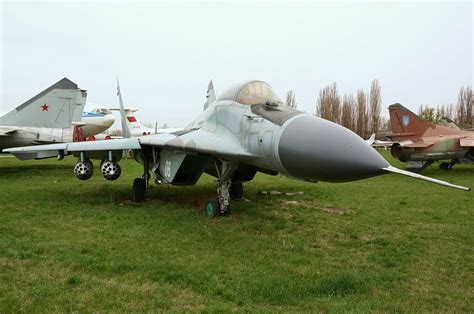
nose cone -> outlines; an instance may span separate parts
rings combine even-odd
[[[103,122],[105,126],[111,126],[115,121],[115,116],[112,114],[106,114],[103,118]]]
[[[357,180],[384,174],[383,168],[389,166],[388,162],[382,157],[368,144],[355,133],[335,123],[310,115],[303,115],[296,118],[287,125],[281,135],[278,149],[280,161],[282,165],[288,173],[288,175],[304,179],[333,182],[341,182]]]

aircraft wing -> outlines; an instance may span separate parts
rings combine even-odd
[[[132,149],[140,149],[141,147],[138,138],[127,138],[122,139],[103,141],[77,142],[30,146],[4,149],[3,152],[11,153],[21,160],[38,159],[53,157],[60,155],[67,155],[76,152],[97,152],[116,151]]]
[[[15,128],[7,127],[0,127],[0,136],[9,136],[17,130]]]
[[[93,153],[98,152],[117,151],[133,149],[137,150],[147,147],[154,147],[194,154],[203,154],[228,159],[250,159],[254,157],[243,149],[237,139],[230,136],[217,135],[214,133],[199,129],[194,129],[180,135],[176,135],[167,133],[144,136],[138,138],[134,137],[102,141],[79,142],[44,145],[22,147],[5,149],[2,151],[14,154],[18,159],[36,159],[52,157],[60,155],[67,155],[72,153],[85,152]]]
[[[474,147],[474,137],[468,137],[460,139],[460,146],[465,147]]]

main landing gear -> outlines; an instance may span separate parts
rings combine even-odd
[[[230,211],[230,200],[235,199],[242,198],[242,194],[243,190],[241,182],[232,182],[232,178],[236,169],[239,163],[222,161],[223,162],[215,161],[215,166],[217,171],[218,177],[218,185],[217,190],[218,198],[215,200],[208,200],[206,207],[206,213],[209,218],[213,218],[217,216],[228,214]]]
[[[453,166],[458,162],[456,160],[452,160],[450,163],[444,162],[440,164],[439,168],[443,170],[452,170]]]
[[[145,202],[146,201],[145,197],[146,191],[147,190],[150,177],[148,164],[148,160],[144,157],[143,167],[144,165],[144,173],[142,177],[143,178],[135,178],[133,182],[133,187],[132,202],[139,203]]]

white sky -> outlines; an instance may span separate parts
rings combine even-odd
[[[126,106],[139,108],[138,117],[145,122],[183,126],[202,111],[208,81],[212,78],[218,91],[240,81],[259,79],[270,83],[284,101],[289,88],[295,91],[299,109],[313,113],[319,90],[336,80],[341,94],[363,88],[367,91],[373,78],[380,79],[385,115],[387,106],[397,101],[414,110],[421,104],[440,104],[456,102],[460,85],[472,85],[473,71],[473,2],[336,2],[182,2],[21,2],[5,1],[0,3],[1,17],[1,46],[0,111],[8,111],[65,76],[87,89],[89,101],[117,108],[116,77],[119,77]]]

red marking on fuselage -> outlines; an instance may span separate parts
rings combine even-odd
[[[49,106],[45,104],[41,106],[43,112],[44,111],[48,111]]]
[[[130,122],[137,122],[136,118],[134,116],[130,116],[126,118],[128,119],[127,120]]]

